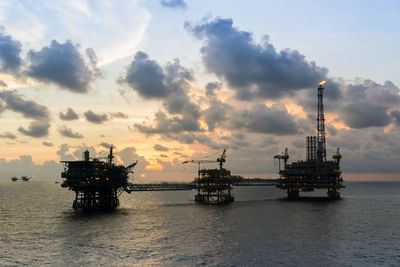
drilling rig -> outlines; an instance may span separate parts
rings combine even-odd
[[[299,198],[299,192],[315,191],[313,189],[327,189],[328,199],[335,200],[340,198],[340,188],[344,188],[341,174],[340,161],[342,157],[338,147],[332,161],[327,161],[326,154],[325,120],[324,116],[323,97],[325,80],[318,85],[318,104],[317,127],[317,136],[306,136],[306,161],[300,161],[287,164],[289,156],[286,148],[284,155],[275,155],[279,162],[279,169],[280,179],[277,187],[287,191],[288,199],[295,199]],[[281,169],[280,160],[284,160],[283,170]]]
[[[190,163],[198,163],[198,177],[194,179],[195,187],[197,191],[197,195],[195,195],[195,201],[201,203],[215,203],[220,204],[232,202],[234,201],[234,197],[231,195],[232,183],[231,174],[229,170],[223,168],[223,165],[226,161],[226,150],[224,149],[220,157],[215,160],[192,160],[184,161],[183,164]],[[219,168],[213,169],[201,169],[200,164],[204,163],[219,163]]]

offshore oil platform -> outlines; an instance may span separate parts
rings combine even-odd
[[[119,205],[119,197],[121,193],[126,192],[130,193],[134,191],[163,191],[196,190],[195,202],[222,204],[233,202],[234,198],[231,192],[234,186],[273,186],[287,191],[288,199],[294,200],[299,198],[299,191],[306,192],[318,189],[328,189],[328,199],[335,200],[340,198],[339,190],[344,187],[340,167],[340,162],[342,157],[338,148],[331,161],[326,160],[326,146],[323,101],[324,82],[320,82],[318,90],[317,136],[306,136],[306,161],[287,163],[289,156],[287,148],[283,154],[273,156],[279,160],[279,179],[267,179],[257,178],[247,179],[237,175],[233,176],[223,165],[226,161],[226,149],[222,152],[221,156],[215,160],[187,160],[182,163],[198,163],[198,175],[191,183],[163,183],[135,184],[129,182],[129,176],[138,161],[126,167],[114,164],[113,148],[111,146],[107,161],[102,161],[98,158],[91,158],[88,151],[83,152],[83,160],[73,161],[60,161],[65,164],[61,177],[65,179],[61,186],[74,191],[76,195],[72,208],[82,208],[91,210],[98,209],[110,209]],[[212,169],[200,168],[203,163],[218,163],[218,168]],[[281,168],[281,160],[283,160],[283,168]]]
[[[187,183],[150,183],[146,184],[140,183],[135,184],[129,182],[129,173],[133,173],[132,169],[134,168],[138,161],[126,167],[113,164],[113,150],[111,146],[107,161],[102,161],[98,158],[91,158],[88,151],[83,152],[83,159],[76,161],[61,161],[64,165],[64,170],[61,175],[64,180],[61,186],[74,191],[76,195],[73,204],[73,208],[82,208],[88,210],[105,210],[114,208],[119,205],[119,196],[124,192],[130,193],[134,191],[167,191],[198,190],[194,200],[199,203],[223,204],[235,201],[231,193],[233,186],[275,186],[277,179],[245,179],[240,176],[232,176],[229,170],[223,168],[223,164],[226,160],[226,150],[224,150],[221,156],[215,160],[190,160],[182,163],[199,163],[198,176],[193,182]],[[219,163],[219,168],[211,169],[200,168],[200,163],[213,163],[215,162]]]
[[[285,154],[273,156],[279,161],[279,170],[280,178],[277,187],[287,191],[288,199],[295,199],[299,198],[299,192],[315,191],[313,189],[327,189],[328,199],[335,200],[340,198],[340,194],[339,190],[344,187],[342,183],[343,181],[341,174],[340,161],[342,157],[338,147],[332,161],[327,161],[326,156],[325,117],[324,119],[323,95],[325,80],[319,84],[318,91],[318,105],[317,128],[317,136],[306,136],[306,161],[300,161],[287,164],[289,157],[287,149],[285,149]],[[281,169],[281,160],[284,161],[283,169]]]
[[[197,163],[199,167],[198,168],[198,177],[194,181],[196,191],[197,189],[197,194],[195,197],[195,202],[204,203],[215,203],[220,204],[232,202],[234,201],[234,197],[231,195],[232,183],[232,179],[230,171],[224,168],[223,167],[223,163],[226,162],[226,150],[224,149],[222,154],[220,158],[215,161],[209,160],[194,160],[184,161],[183,164],[190,163]],[[219,168],[213,169],[201,169],[200,166],[201,163],[212,163],[217,161],[219,164]]]
[[[131,173],[138,161],[126,167],[121,165],[117,165],[113,163],[113,148],[110,146],[110,151],[106,162],[96,158],[91,159],[88,149],[83,154],[83,160],[75,161],[61,161],[64,165],[64,170],[60,176],[65,179],[61,185],[62,187],[66,187],[75,192],[76,196],[73,204],[73,208],[98,209],[111,209],[119,205],[119,195],[125,191],[131,194],[130,185],[131,185],[128,181],[128,174]]]

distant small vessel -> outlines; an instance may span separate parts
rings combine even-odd
[[[31,179],[31,177],[23,176],[21,178],[22,181],[27,182]]]
[[[10,179],[14,182],[18,180],[18,178],[17,177],[13,177]]]

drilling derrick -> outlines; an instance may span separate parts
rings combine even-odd
[[[98,158],[91,159],[90,156],[89,151],[86,150],[83,154],[83,160],[73,161],[61,161],[64,165],[64,170],[61,175],[64,180],[61,186],[66,187],[75,192],[75,199],[73,203],[73,208],[83,208],[89,210],[100,210],[111,209],[119,205],[119,195],[125,191],[129,193],[131,192],[131,185],[128,181],[128,176],[137,163],[137,161],[127,167],[120,165],[113,164],[113,150],[111,146],[106,162],[102,161]]]
[[[215,203],[220,204],[232,202],[234,201],[234,197],[231,195],[232,183],[231,174],[229,170],[223,168],[223,163],[226,162],[226,150],[224,150],[220,157],[215,160],[194,160],[184,161],[183,164],[188,163],[198,163],[198,176],[194,181],[197,194],[195,197],[195,201],[201,203]],[[203,163],[219,163],[219,168],[213,169],[201,169],[199,165]]]
[[[306,161],[300,161],[287,164],[287,160],[289,156],[286,150],[284,155],[277,155],[273,158],[283,159],[285,164],[283,169],[279,168],[280,179],[277,185],[277,187],[287,191],[288,199],[298,199],[300,191],[305,192],[310,191],[314,191],[314,189],[328,189],[328,198],[332,200],[339,199],[340,195],[339,190],[344,187],[342,184],[343,180],[341,176],[340,161],[342,157],[338,148],[336,153],[333,157],[333,160],[327,161],[326,156],[326,143],[324,119],[323,98],[324,85],[325,80],[318,85],[318,104],[317,127],[317,136],[306,136]]]
[[[326,82],[324,81],[319,84],[318,91],[318,112],[317,123],[318,121],[317,127],[318,147],[317,155],[318,157],[318,161],[321,162],[326,162],[326,146],[325,131],[325,127],[324,123],[325,121],[324,117],[323,98],[323,93],[324,89],[323,84]]]

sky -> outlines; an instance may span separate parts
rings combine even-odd
[[[61,160],[79,160],[87,148],[93,157],[105,157],[111,144],[114,148],[117,163],[126,165],[138,160],[135,181],[190,181],[195,175],[197,165],[181,164],[188,159],[215,159],[227,148],[227,167],[235,174],[257,177],[277,177],[278,164],[272,157],[288,148],[291,162],[305,159],[305,136],[316,135],[317,89],[319,81],[326,80],[324,103],[327,133],[327,154],[330,159],[339,146],[343,157],[342,169],[346,180],[400,180],[400,74],[400,55],[397,50],[400,45],[400,3],[396,1],[281,1],[179,0],[61,1],[39,0],[32,1],[5,0],[0,2],[0,179],[7,180],[12,176],[31,175],[36,179],[58,180],[62,169]]]

